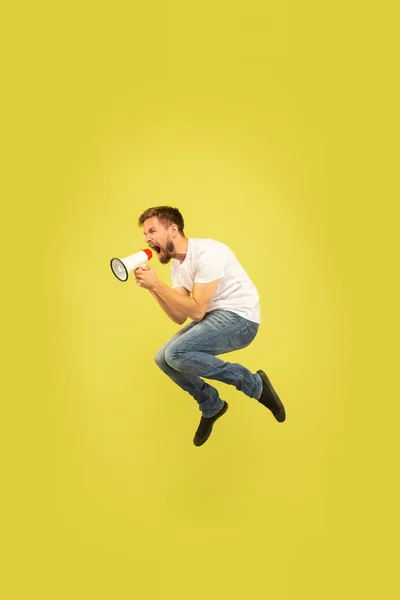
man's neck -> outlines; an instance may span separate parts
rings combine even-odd
[[[188,246],[188,238],[184,237],[181,238],[175,242],[175,251],[176,253],[174,258],[178,260],[181,264],[185,259],[187,254]]]

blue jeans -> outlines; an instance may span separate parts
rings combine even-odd
[[[219,381],[235,386],[237,390],[241,391],[250,398],[259,398],[262,390],[262,380],[258,373],[253,374],[245,367],[237,363],[226,362],[216,356],[246,347],[251,343],[257,334],[260,325],[230,311],[220,310],[208,312],[200,322],[191,322],[185,326],[159,349],[155,356],[155,361],[162,371],[167,375],[180,387],[191,395],[198,403],[202,416],[207,417],[213,417],[223,408],[223,402],[220,398],[217,389],[203,381],[201,377]]]

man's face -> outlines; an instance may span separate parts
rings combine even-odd
[[[174,225],[167,227],[157,219],[159,217],[152,217],[144,221],[143,226],[143,231],[146,242],[152,250],[156,252],[159,260],[162,264],[168,264],[172,258],[176,256],[175,247],[172,236]]]

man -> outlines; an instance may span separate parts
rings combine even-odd
[[[179,386],[193,396],[198,403],[202,416],[193,441],[196,446],[200,446],[206,442],[212,431],[213,425],[228,409],[228,404],[220,398],[217,390],[200,378],[214,379],[234,386],[248,396],[256,399],[271,411],[278,422],[283,422],[286,416],[284,407],[267,376],[261,369],[254,374],[240,364],[226,362],[216,356],[246,347],[252,342],[258,331],[260,323],[259,295],[254,285],[232,251],[224,244],[212,239],[187,238],[184,233],[184,220],[178,209],[167,206],[159,206],[148,209],[139,216],[138,225],[142,226],[146,242],[157,255],[162,265],[171,262],[172,288],[160,281],[152,266],[136,269],[135,278],[138,285],[149,290],[166,314],[176,323],[182,325],[188,317],[192,321],[174,335],[155,355],[156,364]]]

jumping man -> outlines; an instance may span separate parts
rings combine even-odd
[[[261,323],[259,296],[256,288],[234,254],[224,243],[211,239],[186,237],[184,233],[184,221],[179,209],[167,206],[159,206],[148,209],[139,216],[138,225],[142,226],[146,242],[157,255],[161,264],[168,264],[172,259],[171,268],[172,288],[161,282],[152,266],[136,269],[135,278],[138,285],[149,290],[166,314],[176,323],[182,325],[188,318],[192,321],[186,325],[159,349],[155,356],[155,361],[162,371],[197,401],[202,415],[193,442],[197,446],[204,444],[210,436],[215,421],[227,411],[229,405],[220,398],[217,389],[204,381],[202,377],[232,385],[249,397],[256,399],[270,411],[278,422],[283,422],[286,417],[285,408],[264,371],[259,370],[254,374],[240,364],[226,362],[216,356],[247,347],[254,339]]]

